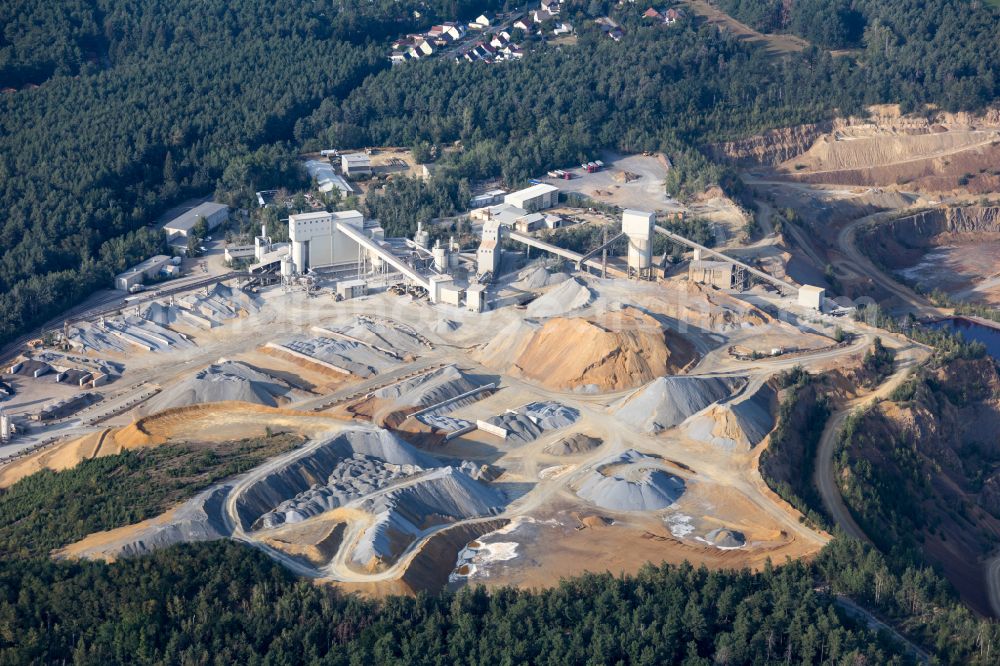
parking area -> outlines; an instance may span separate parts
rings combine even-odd
[[[589,174],[578,165],[560,166],[561,170],[571,173],[571,179],[544,177],[541,181],[555,185],[565,192],[579,192],[599,202],[657,212],[671,212],[684,210],[683,205],[666,195],[664,182],[669,169],[669,161],[660,154],[623,156],[612,152],[602,152],[599,157],[604,163],[604,168]]]

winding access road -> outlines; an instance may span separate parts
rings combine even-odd
[[[836,447],[843,426],[849,415],[872,404],[877,400],[886,397],[910,375],[912,369],[927,358],[931,352],[926,347],[913,343],[903,345],[890,338],[883,338],[887,347],[894,348],[897,354],[895,371],[876,390],[866,395],[847,402],[828,419],[820,439],[815,456],[814,469],[814,481],[827,512],[846,534],[871,544],[871,540],[857,524],[844,502],[837,483],[834,462]]]

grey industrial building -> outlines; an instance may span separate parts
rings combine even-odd
[[[143,284],[145,280],[154,278],[160,274],[166,267],[170,265],[171,258],[165,255],[156,255],[120,274],[115,277],[115,288],[121,290],[126,291],[130,290],[133,286]]]
[[[189,210],[163,225],[163,228],[169,239],[188,237],[200,218],[204,218],[210,230],[215,228],[228,217],[229,209],[227,205],[215,202],[205,202]]]

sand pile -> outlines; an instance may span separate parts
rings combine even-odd
[[[768,385],[764,385],[750,395],[738,398],[729,403],[716,405],[689,420],[684,427],[684,431],[687,436],[698,441],[702,441],[727,450],[748,451],[762,440],[774,427],[774,411],[776,407],[776,397],[774,391]]]
[[[729,397],[733,391],[745,383],[745,379],[722,377],[660,377],[621,401],[614,409],[615,415],[624,422],[630,424],[644,432],[655,434],[678,425],[689,417],[716,402]]]
[[[252,484],[241,494],[236,503],[236,510],[245,529],[277,525],[287,521],[297,521],[338,505],[346,498],[348,488],[379,488],[397,478],[442,465],[435,459],[422,453],[385,430],[352,429],[344,431],[331,438],[308,446]],[[356,472],[360,478],[350,479],[351,472]]]
[[[575,433],[558,441],[548,445],[543,449],[544,453],[551,455],[562,456],[569,456],[583,453],[587,453],[601,446],[603,442],[598,438],[591,437],[581,433]]]
[[[123,557],[146,555],[157,549],[184,542],[205,541],[223,538],[228,535],[223,519],[223,502],[230,486],[216,486],[200,493],[180,506],[152,519],[137,524],[103,532],[94,533],[56,553],[56,557],[99,559],[110,561]]]
[[[656,319],[634,308],[627,308],[600,318],[552,318],[538,329],[524,324],[508,326],[478,354],[478,359],[485,365],[533,380],[551,389],[597,392],[621,390],[643,384],[663,375],[674,374],[696,358],[696,353],[691,343],[672,331],[665,331]]]
[[[743,533],[725,528],[717,528],[708,533],[705,540],[719,548],[724,549],[734,549],[743,547],[747,543]]]
[[[512,359],[516,359],[523,353],[540,329],[537,324],[519,320],[515,320],[505,326],[484,346],[472,356],[489,368],[506,370],[510,366]]]
[[[306,393],[294,388],[289,384],[243,363],[234,361],[221,361],[198,372],[176,385],[151,398],[145,407],[148,414],[175,407],[216,402],[236,401],[275,407],[293,400],[305,397]]]
[[[526,308],[527,316],[541,318],[559,316],[578,309],[586,307],[590,302],[593,296],[592,292],[580,281],[574,278],[565,281],[530,303]]]
[[[670,506],[683,494],[685,487],[684,480],[654,466],[659,464],[658,460],[631,449],[606,459],[592,470],[575,488],[578,496],[602,508],[619,511],[657,511]]]
[[[514,287],[526,290],[533,290],[561,283],[571,278],[567,273],[559,272],[551,272],[541,265],[534,265],[519,273],[518,280],[512,283]]]
[[[364,501],[361,508],[375,517],[375,522],[361,536],[352,556],[353,562],[372,571],[392,562],[416,539],[428,528],[465,519],[499,514],[507,504],[506,499],[500,491],[471,477],[467,469],[448,466],[436,470],[410,485],[394,489]]]

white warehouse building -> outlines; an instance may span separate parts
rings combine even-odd
[[[539,184],[528,188],[507,194],[504,198],[504,203],[524,210],[528,212],[534,212],[552,207],[558,203],[558,188],[550,184]]]

